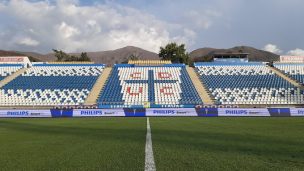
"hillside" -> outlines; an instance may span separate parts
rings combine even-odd
[[[23,54],[21,53],[16,52],[12,51],[10,51],[0,50],[0,56],[23,56]]]
[[[87,52],[87,54],[91,59],[93,61],[96,63],[103,63],[108,65],[112,65],[116,63],[122,63],[126,61],[129,56],[134,55],[138,57],[140,58],[138,59],[159,59],[158,54],[149,51],[136,47],[130,46],[114,50],[105,51],[91,52]],[[25,54],[29,56],[32,56],[41,60],[42,61],[52,61],[56,60],[56,59],[53,53],[46,54],[44,55],[36,53],[30,52],[23,52],[23,54]],[[78,56],[81,54],[79,53],[71,53],[69,54]]]
[[[132,55],[139,57],[139,59],[159,59],[158,54],[153,52],[148,51],[140,48],[131,46],[126,47],[114,50],[103,51],[91,52],[87,52],[88,56],[96,63],[103,63],[111,66],[116,63],[121,63],[126,62],[128,57]],[[195,51],[190,52],[190,56],[195,62],[202,61],[204,56],[211,56],[215,53],[238,53],[240,52],[245,53],[249,53],[249,61],[274,61],[279,60],[279,55],[278,55],[251,47],[245,46],[238,46],[228,49],[203,48],[193,50]],[[36,61],[55,61],[56,59],[53,53],[43,54],[32,52],[5,51],[0,50],[0,56],[13,56],[22,55],[31,56]],[[81,55],[79,53],[70,53],[77,56]]]

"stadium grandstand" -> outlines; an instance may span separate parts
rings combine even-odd
[[[83,105],[96,81],[101,74],[105,66],[101,64],[75,63],[35,63],[30,67],[26,69],[26,65],[18,64],[0,64],[1,77],[2,79],[0,83],[0,98],[1,96],[0,106],[9,107],[45,107],[76,106]],[[4,82],[6,77],[10,81]],[[17,73],[19,70],[19,72],[16,76],[12,73]]]
[[[196,67],[200,77],[216,100],[216,104],[245,104],[250,105],[257,104],[282,105],[287,104],[294,105],[298,104],[299,105],[304,103],[304,94],[302,90],[276,74],[264,64],[260,63],[251,62],[249,63],[197,63]]]
[[[202,103],[202,102],[185,68],[185,64],[167,64],[160,66],[137,66],[130,64],[115,65],[107,83],[98,100],[100,107],[110,107],[115,106],[126,107],[142,107],[146,106],[153,107],[193,107],[198,104]]]
[[[300,83],[300,84],[304,85],[304,64],[296,64],[292,63],[294,64],[275,64],[275,67],[280,70],[285,74],[289,76],[293,79]]]
[[[194,64],[194,69],[183,64],[173,64],[169,61],[157,60],[133,60],[126,64],[117,64],[112,68],[108,68],[103,64],[95,64],[91,62],[51,62],[47,63],[35,62],[31,63],[24,57],[11,58],[6,61],[1,57],[0,72],[0,107],[4,108],[8,107],[13,108],[31,107],[50,108],[62,107],[75,108],[83,107],[104,108],[168,108],[172,107],[183,108],[191,108],[204,105],[229,105],[250,107],[269,106],[301,106],[304,102],[304,94],[303,85],[304,79],[303,64],[277,63],[273,66],[258,62],[250,62],[246,59],[249,54],[230,55],[218,54],[214,62],[199,62]]]
[[[6,77],[14,73],[23,67],[21,64],[0,64],[0,81]]]

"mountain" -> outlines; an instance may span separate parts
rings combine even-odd
[[[130,46],[114,50],[105,51],[91,52],[87,52],[87,54],[91,59],[93,62],[98,63],[103,63],[108,65],[111,66],[116,63],[121,63],[126,62],[128,58],[132,55],[144,60],[153,59],[159,59],[158,54],[136,47]],[[43,55],[38,53],[28,52],[22,52],[22,53],[36,58],[42,61],[55,61],[56,59],[53,53],[45,54]],[[68,53],[71,55],[80,56],[80,53]]]
[[[14,51],[10,51],[0,50],[0,56],[24,56],[22,55],[24,54],[20,53]]]
[[[279,59],[279,55],[269,52],[257,49],[252,47],[244,46],[237,46],[229,49],[225,49],[205,48],[201,48],[193,51],[189,54],[190,56],[195,62],[202,61],[203,57],[210,56],[217,53],[249,53],[249,61],[262,61],[266,62],[271,61],[278,61]]]
[[[119,49],[113,50],[103,51],[91,52],[87,52],[87,55],[96,63],[103,63],[111,66],[116,63],[121,63],[126,62],[128,58],[132,55],[144,60],[159,59],[158,54],[153,52],[148,51],[140,48],[131,46],[127,46]],[[205,56],[211,56],[216,53],[249,53],[249,61],[274,61],[279,60],[279,55],[278,55],[251,47],[245,46],[238,46],[228,49],[203,48],[193,50],[195,51],[190,52],[190,56],[195,62],[202,61]],[[56,59],[54,53],[42,54],[37,53],[33,52],[6,51],[0,50],[0,56],[13,56],[24,55],[32,57],[34,58],[30,58],[36,61],[55,61]],[[80,53],[69,53],[72,55],[80,56]]]
[[[114,50],[107,51],[93,52],[88,52],[87,54],[91,59],[93,61],[97,63],[104,63],[108,65],[112,65],[116,63],[120,63],[127,62],[128,57],[129,57],[132,55],[137,56],[139,59],[144,60],[159,59],[158,54],[136,47],[130,46],[128,46],[126,47]],[[79,53],[73,54],[74,55],[80,55]]]

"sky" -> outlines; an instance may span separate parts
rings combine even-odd
[[[185,43],[188,52],[202,47],[227,48],[243,45],[250,46],[283,55],[304,55],[304,0],[298,0],[214,0],[89,0],[0,0],[0,49],[6,50],[31,51],[42,53],[47,53],[56,48],[68,52],[96,51],[111,50],[128,46],[135,46],[158,53],[160,47],[172,42]]]

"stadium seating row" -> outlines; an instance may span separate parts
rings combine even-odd
[[[6,77],[12,74],[18,70],[22,68],[22,65],[15,64],[17,65],[11,64],[13,65],[5,64],[0,64],[0,81]]]
[[[282,78],[278,76],[270,70],[264,65],[260,63],[236,64],[209,64],[204,64],[196,66],[198,73],[203,81],[206,85],[216,100],[217,104],[303,104],[304,100],[304,95],[303,91],[297,88]]]
[[[128,64],[114,66],[112,71],[96,103],[101,107],[108,106],[134,106],[169,107],[179,107],[192,106],[203,103],[200,98],[186,70],[185,65],[175,64],[168,64],[160,66],[137,66]],[[35,64],[30,68],[0,89],[0,106],[65,106],[82,105],[86,100],[92,88],[105,67],[101,64],[74,64]],[[265,65],[261,63],[217,63],[199,63],[195,64],[197,73],[204,85],[214,98],[217,104],[227,104],[231,105],[244,104],[304,104],[304,92],[287,81],[277,75]],[[304,82],[304,75],[303,64],[276,64],[275,67],[302,83]],[[0,64],[0,81],[23,67],[22,65],[16,65]]]
[[[79,105],[83,103],[87,97],[100,74],[101,74],[105,65],[88,65],[82,64],[80,65],[75,65],[71,66],[67,65],[41,65],[32,67],[27,70],[21,75],[16,78],[1,88],[0,95],[1,100],[0,105],[9,106],[50,106],[73,105]]]
[[[282,71],[286,74],[288,75],[299,82],[303,84],[304,84],[304,64],[275,64],[275,67]]]

